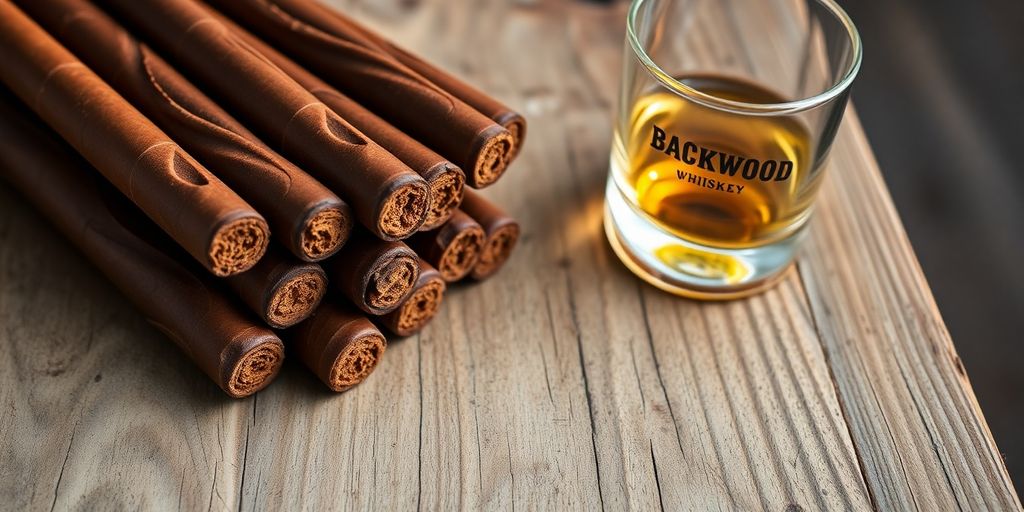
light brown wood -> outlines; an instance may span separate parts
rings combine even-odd
[[[531,122],[527,148],[504,180],[486,193],[523,220],[524,235],[517,253],[500,275],[480,285],[454,287],[437,319],[420,335],[392,342],[380,368],[361,386],[336,397],[295,363],[287,365],[279,382],[248,400],[229,400],[138,315],[6,185],[0,185],[0,483],[0,503],[15,509],[119,508],[244,509],[586,509],[883,510],[1021,509],[945,327],[914,257],[854,113],[850,111],[839,136],[807,248],[794,271],[775,289],[751,299],[711,305],[674,298],[639,282],[616,260],[603,237],[601,214],[611,123],[621,64],[624,5],[459,0],[340,3],[347,11],[522,109]]]

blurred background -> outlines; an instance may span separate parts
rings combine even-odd
[[[1024,0],[839,0],[859,27],[865,48],[864,66],[853,90],[853,98],[907,231],[1018,491],[1024,486],[1024,194]]]

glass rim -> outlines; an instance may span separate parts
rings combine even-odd
[[[859,71],[862,59],[862,43],[858,30],[845,10],[833,0],[813,0],[827,9],[837,19],[841,22],[846,31],[854,52],[853,58],[842,77],[828,88],[814,95],[791,101],[771,103],[754,103],[731,100],[703,92],[676,79],[662,69],[648,54],[641,44],[634,29],[639,9],[648,0],[632,0],[627,16],[627,38],[634,53],[645,67],[662,83],[675,92],[700,102],[714,106],[754,113],[773,113],[802,111],[819,106],[837,97],[849,88]]]

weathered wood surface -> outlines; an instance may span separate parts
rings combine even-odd
[[[713,305],[677,299],[641,283],[619,264],[603,239],[601,212],[610,123],[620,71],[624,5],[463,0],[394,1],[379,3],[338,2],[346,10],[523,109],[531,121],[528,148],[504,181],[488,192],[522,220],[526,231],[517,255],[500,275],[483,285],[454,288],[437,320],[420,335],[392,343],[381,366],[365,384],[341,396],[332,395],[295,363],[266,391],[245,400],[229,400],[138,315],[5,184],[0,189],[0,508],[361,509],[457,508],[865,510],[1020,509],[1020,505],[852,110],[841,130],[809,243],[795,270],[775,289],[751,299]]]

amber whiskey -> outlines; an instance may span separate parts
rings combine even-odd
[[[760,116],[741,109],[712,108],[694,99],[660,89],[638,98],[633,104],[628,126],[620,127],[619,140],[621,154],[616,179],[626,196],[662,228],[679,237],[706,246],[729,248],[755,247],[774,242],[794,232],[806,217],[819,181],[820,172],[813,158],[809,131],[798,118],[785,116]],[[718,75],[696,75],[677,78],[683,83],[711,97],[746,103],[769,104],[784,102],[785,98],[765,87],[749,81]]]

